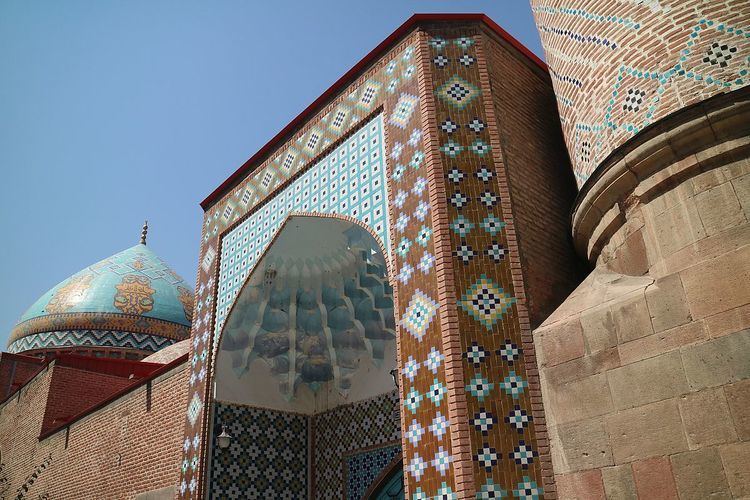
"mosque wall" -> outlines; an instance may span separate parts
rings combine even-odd
[[[747,53],[750,48],[750,33],[746,30],[750,19],[750,3],[744,0],[705,1],[695,0],[603,1],[599,0],[531,0],[532,6],[552,78],[565,139],[579,187],[587,180],[597,166],[611,153],[646,127],[674,112],[711,96],[749,85]]]
[[[539,230],[553,232],[563,223],[553,217],[548,227],[538,221],[571,202],[572,187],[561,198],[529,197],[518,203],[523,220],[516,229],[513,201],[504,161],[518,170],[512,188],[523,191],[567,163],[563,152],[540,143],[543,134],[560,134],[553,119],[535,115],[551,98],[550,84],[542,63],[534,70],[521,70],[534,65],[509,42],[501,44],[496,56],[513,60],[493,77],[520,80],[515,86],[491,81],[484,49],[497,41],[484,38],[478,22],[416,30],[399,43],[367,68],[356,68],[360,75],[324,105],[295,131],[285,131],[286,137],[248,162],[254,169],[235,179],[206,206],[196,299],[197,321],[193,322],[191,358],[195,360],[185,426],[188,439],[201,438],[212,400],[211,385],[216,336],[222,324],[217,314],[225,314],[234,297],[229,288],[229,268],[241,261],[244,243],[232,242],[233,231],[267,212],[274,196],[299,179],[330,145],[333,149],[358,133],[356,125],[382,112],[388,208],[387,233],[398,330],[402,427],[434,431],[410,434],[402,443],[408,494],[448,495],[521,490],[537,494],[543,487],[553,494],[544,419],[536,373],[527,301],[533,295],[535,322],[570,290],[576,264],[569,251],[552,271],[538,267],[548,263],[540,249],[545,239],[532,236]],[[179,484],[182,498],[201,497],[203,472],[187,468]],[[495,88],[505,93],[506,102],[513,102],[513,91],[527,94],[516,115],[502,101],[495,107],[492,97]],[[513,122],[522,112],[532,115],[522,126],[527,136],[512,132]],[[201,449],[186,450],[187,463],[203,462]],[[519,241],[530,249],[529,261],[521,261]],[[530,289],[524,287],[526,273],[540,276]],[[497,121],[506,118],[506,136],[500,136]],[[565,237],[548,236],[560,250]],[[487,348],[492,360],[471,350]],[[230,286],[242,286],[241,270]],[[517,149],[504,150],[509,141],[516,141]],[[460,132],[443,123],[450,117]],[[560,296],[546,294],[551,284]],[[524,174],[526,163],[536,164]],[[511,425],[514,435],[504,431]]]
[[[210,370],[215,345],[214,341],[220,320],[214,322],[213,309],[217,306],[217,313],[224,315],[235,295],[227,299],[229,279],[224,277],[222,266],[233,258],[231,247],[237,248],[236,242],[223,246],[234,229],[252,222],[257,216],[266,217],[266,210],[271,208],[271,198],[303,177],[308,167],[317,163],[324,153],[357,139],[359,132],[369,132],[366,123],[382,122],[381,144],[361,160],[367,159],[370,168],[352,172],[347,186],[337,186],[339,179],[331,178],[315,186],[320,196],[305,202],[309,207],[317,204],[318,210],[365,222],[387,244],[396,236],[388,226],[389,213],[381,200],[373,201],[378,193],[388,188],[379,179],[390,173],[383,154],[393,154],[400,164],[398,178],[408,169],[416,174],[423,160],[421,136],[417,110],[417,63],[413,34],[402,40],[391,40],[395,45],[385,56],[347,77],[354,79],[302,125],[260,158],[251,173],[240,180],[208,208],[205,215],[196,300],[198,320],[193,322],[193,350],[190,355],[198,361],[193,368],[196,384],[191,388],[186,421],[186,434],[191,439],[202,436],[202,425],[211,395],[206,386],[213,375]],[[180,481],[180,492],[187,497],[200,494],[202,475],[188,469]],[[409,191],[401,194],[405,197],[415,188],[414,199],[426,206],[426,181],[422,176],[410,174]],[[414,236],[421,227],[430,228],[428,207],[414,220]],[[195,458],[204,466],[198,450],[189,449],[185,455],[190,463]],[[265,239],[273,235],[270,218],[260,229]],[[431,244],[428,233],[417,248],[429,250]],[[237,276],[232,276],[232,286],[239,286],[243,280]],[[331,202],[332,194],[338,199],[324,210],[321,202]],[[433,263],[426,259],[423,272],[428,273]],[[385,147],[386,143],[398,145],[390,153]],[[366,187],[372,193],[362,197],[362,187]],[[377,170],[371,167],[379,156],[380,164]],[[287,205],[276,207],[272,217],[278,219],[276,211]],[[238,246],[242,257],[245,242]],[[221,292],[225,280],[228,288]]]
[[[185,362],[85,417],[39,441],[50,385],[56,370],[54,365],[40,373],[17,394],[0,407],[0,450],[1,474],[8,479],[5,495],[14,496],[18,488],[25,484],[28,488],[27,497],[98,499],[105,498],[132,499],[148,491],[161,490],[161,498],[172,498],[179,475],[183,445],[182,427],[176,424],[184,414],[189,371]],[[26,479],[35,472],[37,476],[31,485]]]

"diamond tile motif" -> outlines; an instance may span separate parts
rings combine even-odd
[[[630,88],[627,92],[624,99],[623,110],[629,112],[634,112],[639,111],[641,106],[645,100],[646,94],[644,91],[638,89]]]
[[[455,108],[460,110],[465,108],[469,103],[479,96],[480,92],[478,88],[455,74],[444,84],[438,88],[436,92],[438,97],[444,102]]]
[[[451,140],[448,141],[440,147],[441,151],[448,156],[454,158],[458,156],[464,149],[463,146]]]
[[[459,259],[465,264],[467,264],[477,255],[474,251],[471,246],[464,242],[455,249],[453,255]]]
[[[489,246],[487,247],[486,251],[486,255],[494,261],[494,262],[499,263],[505,258],[506,253],[506,249],[502,245],[497,243],[498,242],[494,242]]]
[[[533,419],[532,415],[529,414],[518,405],[515,405],[513,410],[504,418],[505,422],[514,427],[519,433],[523,433],[523,429],[525,429]]]
[[[405,130],[418,104],[418,97],[407,93],[402,93],[388,122]]]
[[[477,451],[473,458],[481,467],[485,468],[488,472],[492,470],[492,468],[498,464],[500,457],[496,449],[487,444],[483,444],[485,445]]]
[[[466,389],[469,393],[480,401],[482,401],[489,395],[493,388],[494,384],[488,381],[488,379],[478,374],[472,379],[466,387]]]
[[[736,47],[725,44],[721,44],[713,42],[706,55],[703,59],[703,62],[709,63],[713,65],[717,65],[721,67],[727,67],[729,62],[737,51]]]
[[[449,468],[450,464],[453,460],[452,456],[441,446],[436,453],[434,458],[431,462],[431,464],[440,474],[444,476],[446,472]],[[440,491],[438,494],[441,495]]]
[[[478,412],[474,414],[474,417],[470,420],[470,424],[475,427],[476,430],[480,431],[483,435],[487,435],[489,430],[491,430],[496,422],[492,413],[487,411],[483,407]]]
[[[534,458],[538,456],[538,452],[525,444],[524,440],[520,440],[518,446],[515,446],[513,452],[509,454],[509,458],[515,461],[516,464],[521,466],[523,469],[527,469],[529,465],[534,461]]]
[[[516,375],[515,371],[510,371],[508,375],[499,385],[504,391],[508,395],[512,396],[513,399],[517,399],[524,391],[528,387],[528,383],[520,377]]]
[[[439,68],[444,68],[450,61],[444,55],[440,54],[434,58],[433,59],[433,63]]]
[[[477,500],[485,500],[507,498],[507,491],[506,491],[498,485],[494,483],[493,479],[488,479],[486,483],[482,485],[478,492],[476,496]]]
[[[496,351],[503,361],[512,366],[514,362],[519,359],[523,352],[521,348],[506,338],[504,345]]]
[[[543,496],[543,489],[527,476],[524,476],[522,481],[518,483],[517,487],[513,491],[513,497],[524,500],[540,500]]]
[[[433,300],[421,291],[417,289],[412,297],[403,317],[399,323],[413,336],[420,342],[434,317],[438,308],[438,304]]]
[[[427,468],[427,463],[422,459],[417,452],[409,462],[406,468],[409,473],[418,481],[419,481],[424,472]]]
[[[460,306],[475,319],[485,326],[486,328],[491,329],[496,322],[501,319],[516,301],[516,299],[508,294],[504,290],[485,275],[481,275],[479,279],[466,291],[459,302]]]
[[[416,446],[420,442],[421,438],[425,433],[424,427],[415,419],[413,419],[406,432],[405,437],[409,440],[412,445]]]
[[[446,386],[440,382],[436,377],[430,387],[427,396],[432,402],[435,406],[439,406],[447,392]]]
[[[440,439],[446,434],[449,427],[449,420],[438,411],[432,422],[429,427],[430,432],[437,438]]]
[[[423,274],[428,274],[434,264],[435,260],[434,256],[426,252],[421,258],[417,266]]]
[[[423,397],[417,390],[412,387],[409,392],[404,399],[404,405],[413,415],[419,407],[422,401]]]
[[[479,367],[483,361],[484,362],[487,357],[487,352],[482,346],[477,344],[477,342],[472,342],[472,344],[463,355],[464,358],[476,368],[480,368]]]
[[[192,426],[196,424],[195,423],[202,410],[202,401],[199,395],[195,393],[192,398],[187,411],[187,416]]]
[[[448,134],[451,134],[457,130],[458,130],[459,126],[458,124],[453,121],[449,118],[448,117],[445,121],[440,124],[440,126],[441,130]]]

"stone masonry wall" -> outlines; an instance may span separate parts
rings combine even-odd
[[[625,158],[604,166],[602,175],[579,202],[573,218],[577,242],[597,265],[589,277],[534,334],[559,498],[748,498],[750,489],[750,331],[750,92],[739,91],[682,111],[635,140]]]

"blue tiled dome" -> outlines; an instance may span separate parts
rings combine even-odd
[[[189,337],[193,300],[192,290],[182,278],[144,244],[138,244],[84,269],[58,284],[39,298],[23,315],[11,334],[8,349],[11,353],[41,349],[89,346],[111,347],[144,351],[155,351]]]

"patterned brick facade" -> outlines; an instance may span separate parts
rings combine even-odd
[[[578,184],[582,185],[601,162],[618,147],[649,125],[682,108],[718,94],[750,84],[747,54],[750,49],[750,4],[743,0],[658,0],[617,2],[594,0],[531,0],[532,6],[552,77],[564,134]]]
[[[212,195],[207,207],[197,289],[196,318],[193,324],[190,389],[185,438],[193,444],[185,450],[180,491],[183,498],[201,497],[205,478],[205,449],[213,358],[222,318],[214,317],[217,305],[223,316],[247,273],[234,255],[233,232],[278,206],[284,193],[361,129],[366,131],[368,120],[383,113],[388,199],[387,247],[398,329],[403,454],[407,494],[416,498],[438,495],[449,497],[504,492],[530,498],[540,497],[545,486],[553,496],[544,435],[544,420],[535,372],[523,268],[531,275],[535,274],[533,254],[522,264],[511,210],[512,197],[501,158],[507,153],[520,173],[522,158],[539,163],[528,182],[545,182],[550,173],[567,184],[559,149],[541,147],[536,157],[526,152],[520,137],[511,133],[502,138],[514,148],[506,153],[502,148],[484,46],[493,47],[495,58],[510,60],[508,80],[520,78],[533,81],[527,102],[550,101],[550,83],[538,61],[532,61],[492,23],[483,28],[481,15],[456,18],[474,21],[457,31],[440,34],[448,25],[414,31],[364,70],[285,140],[251,161],[252,174],[232,177],[232,187],[220,196]],[[569,188],[552,201],[537,204],[536,213],[552,212],[569,205],[572,192]],[[529,123],[527,132],[541,142],[545,134],[559,134],[552,120],[541,120],[538,126]],[[537,294],[540,311],[554,307],[555,298],[542,296],[547,281],[542,279],[530,287]],[[553,279],[569,289],[572,273],[554,273]],[[531,223],[526,225],[527,248],[537,250]],[[444,122],[453,115],[461,132],[446,131]],[[487,350],[487,362],[472,355],[473,345]],[[348,217],[357,216],[334,205],[325,210]],[[464,191],[455,187],[457,171],[466,178]],[[229,287],[229,270],[233,264],[240,274]],[[263,229],[269,242],[278,221]],[[385,227],[372,225],[375,235]],[[359,221],[371,226],[375,219]]]

